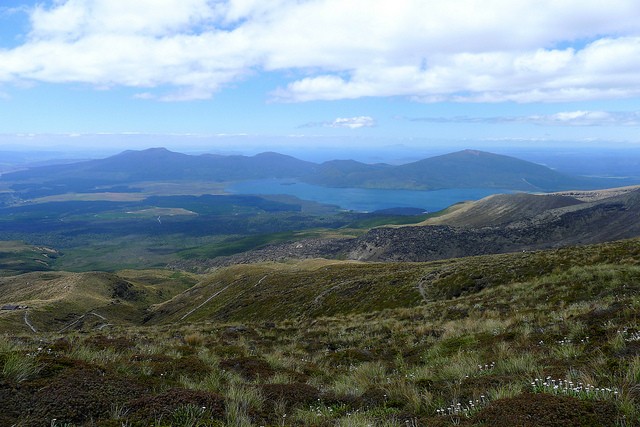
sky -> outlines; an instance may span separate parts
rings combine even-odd
[[[86,0],[0,0],[0,150],[20,148],[49,149],[64,147],[103,150],[165,146],[173,149],[241,152],[268,148],[277,149],[317,150],[327,147],[368,150],[377,147],[431,149],[503,147],[640,147],[640,2],[634,0]]]

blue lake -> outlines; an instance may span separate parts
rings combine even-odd
[[[232,194],[277,195],[282,194],[295,196],[304,200],[309,200],[325,204],[337,205],[344,209],[362,212],[370,212],[383,209],[401,207],[419,208],[429,212],[441,210],[458,202],[470,200],[477,200],[493,194],[506,193],[512,193],[514,191],[491,188],[465,189],[449,189],[429,191],[365,189],[355,188],[329,188],[288,180],[269,179],[234,183],[224,190]]]

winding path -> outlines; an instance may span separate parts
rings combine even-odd
[[[28,311],[25,311],[24,314],[24,323],[35,333],[37,333],[37,331],[35,327],[31,324],[28,318]]]
[[[441,270],[436,269],[431,271],[426,275],[421,278],[416,285],[416,287],[422,298],[424,303],[430,302],[427,294],[425,288],[425,284],[429,284],[438,279],[441,275]]]
[[[424,284],[423,280],[420,280],[417,285],[417,288],[422,298],[424,303],[428,302],[426,293],[424,288]]]

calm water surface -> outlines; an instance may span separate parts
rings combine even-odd
[[[492,194],[510,193],[514,191],[491,188],[465,189],[450,189],[429,191],[401,190],[364,189],[356,188],[329,188],[288,180],[267,179],[235,183],[226,188],[229,193],[240,194],[272,195],[279,194],[292,195],[304,200],[309,200],[327,204],[337,205],[344,209],[362,212],[370,212],[383,209],[399,207],[406,207],[419,208],[429,212],[437,211],[459,202],[469,200],[477,200]]]

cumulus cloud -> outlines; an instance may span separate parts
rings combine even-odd
[[[405,96],[420,102],[554,102],[640,96],[640,3],[635,0],[611,0],[604,2],[537,0],[450,0],[445,2],[434,0],[226,0],[57,0],[47,5],[37,5],[29,10],[31,28],[24,43],[14,48],[0,50],[0,82],[83,83],[100,87],[121,86],[140,88],[140,96],[166,100],[204,99],[234,82],[265,72],[278,72],[290,81],[268,95],[282,102],[347,99],[371,96]],[[165,94],[157,95],[157,88],[167,89]]]
[[[407,120],[415,122],[444,123],[486,123],[490,124],[499,123],[529,123],[538,125],[553,126],[609,126],[632,127],[640,126],[640,111],[634,112],[579,111],[569,111],[546,115],[487,117],[472,117],[466,116],[444,117],[431,117],[407,118]]]

